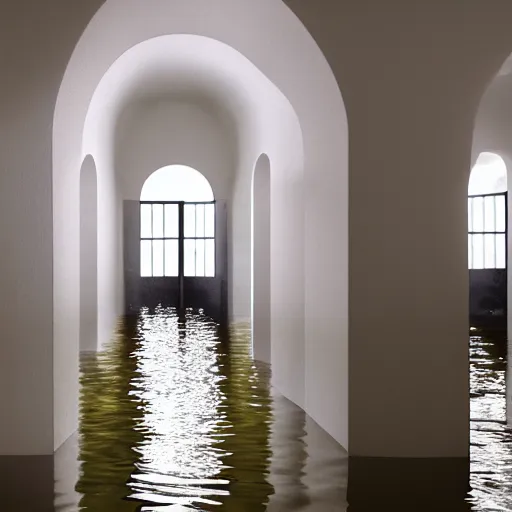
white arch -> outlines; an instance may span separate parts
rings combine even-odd
[[[65,74],[57,100],[54,122],[53,158],[54,244],[55,336],[58,346],[75,339],[77,332],[72,315],[59,314],[73,305],[78,286],[78,240],[74,233],[78,218],[78,172],[82,156],[89,148],[83,136],[87,111],[91,113],[90,122],[94,124],[94,109],[89,109],[94,92],[111,66],[127,51],[161,36],[185,34],[207,38],[235,51],[256,69],[267,81],[258,80],[251,87],[256,91],[268,82],[276,88],[269,98],[287,98],[289,108],[282,100],[267,104],[269,115],[257,114],[262,106],[240,88],[241,70],[231,67],[231,75],[203,74],[196,80],[214,94],[220,89],[228,109],[231,104],[241,113],[238,133],[240,154],[236,155],[239,169],[251,169],[256,157],[264,151],[271,158],[273,167],[273,235],[278,243],[294,253],[293,260],[284,253],[271,262],[276,284],[272,296],[273,318],[272,329],[280,343],[271,349],[275,383],[282,392],[301,406],[344,446],[348,445],[348,233],[348,129],[344,105],[335,77],[320,49],[300,21],[281,0],[218,0],[213,8],[210,0],[176,1],[107,0],[88,26],[76,47]],[[115,238],[119,201],[112,154],[92,151],[98,167],[98,210],[102,219],[99,236],[99,299],[106,303],[101,308],[100,330],[113,326],[119,304],[115,273],[108,271],[121,265],[112,255],[117,246],[107,247],[104,242]],[[238,175],[233,182],[234,196],[233,208],[246,212],[233,228],[233,236],[239,238],[250,229],[250,196],[251,172]],[[75,407],[76,395],[73,391],[55,399],[55,424]],[[79,368],[55,354],[56,388],[67,385],[61,376],[66,363],[66,379]],[[237,289],[237,316],[250,315],[250,286]],[[231,261],[231,269],[237,275],[250,277],[250,245],[246,260]],[[107,144],[115,134],[115,126],[100,126],[94,136]],[[192,56],[190,38],[181,39],[181,55]],[[118,101],[119,91],[112,89],[104,100]],[[146,63],[142,62],[138,70],[139,76],[146,76]],[[145,90],[160,94],[153,83],[146,84]],[[220,53],[210,55],[217,66],[221,64]],[[335,219],[336,230],[322,229]],[[238,84],[235,91],[226,88],[227,81]],[[62,442],[62,435],[56,435],[56,447]],[[260,89],[257,96],[263,98],[267,93]],[[327,247],[330,251],[317,251],[318,247]],[[327,401],[335,387],[337,394]]]
[[[507,192],[510,198],[510,188],[512,181],[508,176],[512,169],[512,152],[510,123],[512,118],[512,112],[510,99],[511,81],[510,68],[512,61],[510,54],[502,67],[481,98],[475,123],[473,139],[473,158],[478,155],[470,174],[469,193],[483,194],[488,193]],[[510,355],[512,351],[512,300],[507,300],[508,305],[507,318],[508,341],[509,347],[507,361],[506,404],[506,415],[508,424],[512,424],[512,359]],[[507,274],[507,297],[512,297],[512,274],[509,270]],[[510,269],[512,265],[512,252],[508,249],[507,254],[506,268]],[[509,206],[508,211],[507,225],[510,226],[512,221],[512,211]]]
[[[214,196],[212,188],[205,176],[197,170],[185,165],[171,165],[159,169],[149,176],[145,182],[142,188],[140,197],[141,201],[174,201],[197,202],[205,202],[214,200]]]

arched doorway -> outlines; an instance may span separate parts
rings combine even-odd
[[[82,165],[80,177],[80,351],[96,351],[98,347],[98,283],[97,252],[98,221],[97,202],[97,177],[95,163],[93,157],[89,155],[85,159]]]
[[[271,209],[270,162],[267,155],[262,154],[257,161],[254,169],[252,187],[252,296],[251,300],[252,326],[252,342],[254,359],[268,363],[271,362],[271,234]]]
[[[138,4],[122,5],[109,0],[98,12],[76,46],[60,88],[55,111],[54,140],[54,213],[62,221],[54,230],[55,244],[63,243],[75,223],[71,201],[61,191],[72,178],[65,174],[76,150],[98,154],[100,203],[116,181],[122,184],[128,176],[109,142],[117,139],[119,115],[133,99],[167,92],[175,99],[177,93],[202,92],[202,105],[217,103],[237,134],[232,139],[233,178],[229,184],[231,196],[216,188],[218,201],[225,201],[230,223],[222,221],[218,224],[229,231],[230,320],[244,322],[250,318],[250,190],[254,161],[262,152],[270,156],[276,181],[272,183],[275,206],[272,219],[275,244],[272,256],[272,271],[276,277],[272,304],[276,343],[273,348],[273,376],[280,391],[303,408],[344,446],[348,446],[348,123],[339,85],[323,53],[302,23],[281,0],[243,5],[224,0],[214,8],[205,0],[193,6],[189,2],[157,3],[150,10]],[[173,279],[165,276],[140,277],[140,232],[130,233],[140,222],[139,205],[132,204],[129,222],[123,222],[124,244],[134,242],[132,250],[124,252],[125,296],[129,300],[128,313],[140,303],[141,281]],[[180,162],[204,168],[195,158],[184,158],[176,152],[157,162],[154,150],[148,150],[148,169],[154,170],[168,163]],[[113,257],[99,279],[99,285],[121,266]],[[338,226],[334,231],[317,228],[336,217]],[[207,27],[199,23],[198,8],[209,13]],[[138,203],[138,194],[121,196],[124,210],[127,201]],[[153,139],[170,140],[169,131],[161,130]],[[146,20],[135,30],[130,21],[135,19]],[[224,261],[224,256],[216,261],[216,276]],[[56,310],[65,299],[56,293]],[[67,251],[55,264],[67,263]],[[55,287],[60,286],[61,274],[56,272]],[[226,24],[226,12],[237,24]],[[102,48],[102,52],[90,53],[90,46]],[[318,251],[316,247],[332,246],[332,250]],[[340,391],[335,399],[330,392],[333,388]],[[264,47],[260,44],[262,32],[266,34]],[[267,48],[279,48],[280,52],[267,52]],[[303,194],[306,183],[312,194]],[[119,35],[112,45],[112,32]],[[99,247],[104,243],[100,232]]]
[[[468,261],[470,280],[470,327],[506,331],[507,321],[507,169],[504,161],[498,154],[483,152],[479,156],[471,172],[468,190]]]
[[[172,165],[159,169],[149,176],[143,185],[136,213],[132,210],[129,218],[125,217],[125,260],[129,261],[129,272],[126,276],[127,311],[135,313],[143,306],[154,307],[160,305],[180,308],[201,308],[216,318],[220,318],[222,306],[220,274],[217,270],[216,204],[213,191],[208,181],[199,171],[185,165]]]
[[[490,152],[481,152],[472,167],[468,189],[468,246],[470,335],[469,344],[470,361],[471,475],[472,499],[484,503],[489,499],[487,495],[488,478],[481,476],[496,473],[496,461],[507,460],[507,450],[500,438],[500,430],[508,420],[507,402],[511,387],[507,383],[507,358],[507,288],[508,246],[507,167],[501,155]],[[486,432],[494,431],[496,437],[491,443]]]

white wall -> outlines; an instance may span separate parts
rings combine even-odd
[[[96,351],[98,347],[98,227],[97,181],[96,167],[92,156],[87,156],[82,165],[80,176],[80,346],[80,351]]]
[[[118,121],[116,148],[116,167],[123,199],[139,200],[142,187],[147,178],[155,171],[167,165],[180,164],[189,166],[197,170],[206,177],[212,187],[216,201],[226,201],[231,199],[233,178],[235,173],[237,146],[236,136],[229,124],[215,111],[215,105],[209,105],[204,98],[164,98],[149,99],[131,104]]]
[[[147,178],[156,170],[168,165],[177,164],[190,166],[200,172],[208,181],[212,188],[215,199],[219,204],[217,217],[217,233],[223,233],[222,203],[226,203],[226,208],[231,209],[233,184],[237,162],[237,134],[230,119],[221,111],[212,99],[200,94],[183,96],[174,94],[171,86],[167,96],[148,98],[138,98],[127,104],[117,121],[116,142],[116,171],[119,181],[122,200],[139,200],[142,187]],[[221,270],[226,255],[220,238],[216,248],[217,271]]]
[[[108,108],[108,99],[100,96],[95,95],[91,103],[84,126],[82,153],[94,156],[97,170],[98,208],[98,346],[99,350],[109,342],[118,321],[119,316],[123,311],[123,275],[122,230],[121,218],[122,206],[118,181],[115,170],[115,144],[116,124],[115,120],[103,117],[104,110]]]
[[[252,313],[251,317],[252,323],[252,347],[254,359],[271,364],[271,175],[270,162],[267,155],[262,154],[258,159],[254,168],[252,186]]]

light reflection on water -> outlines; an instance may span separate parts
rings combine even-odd
[[[239,512],[268,510],[272,512],[301,511],[346,511],[347,455],[297,407],[271,390],[269,368],[254,363],[249,356],[249,330],[238,329],[227,336],[219,331],[218,326],[202,314],[190,311],[181,321],[173,309],[159,309],[155,312],[143,311],[136,322],[127,321],[106,351],[82,357],[81,380],[80,474],[76,488],[79,505],[58,510],[85,510],[97,512],[173,512],[190,510]],[[512,511],[512,433],[507,429],[505,388],[506,356],[505,342],[474,336],[470,339],[471,383],[471,493],[468,499],[475,511]],[[440,502],[438,510],[445,510]]]
[[[469,501],[474,504],[474,511],[512,511],[512,432],[506,425],[506,377],[507,359],[506,340],[498,338],[494,340],[481,336],[471,336],[470,341],[470,379],[471,399],[470,403],[471,417],[471,485],[472,489]]]
[[[323,489],[317,501],[325,512],[345,510],[347,456],[342,449],[332,445],[333,441],[309,420],[299,408],[271,390],[269,369],[252,361],[249,356],[249,330],[238,329],[227,336],[220,331],[218,326],[201,313],[190,311],[180,320],[174,310],[159,308],[154,313],[143,309],[136,323],[127,320],[118,336],[104,352],[83,357],[81,364],[80,476],[76,489],[79,496],[79,510],[115,512],[120,511],[170,512],[188,510],[242,512],[307,510],[318,489]],[[318,486],[308,472],[308,467],[326,478]]]

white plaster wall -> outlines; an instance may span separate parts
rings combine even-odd
[[[202,98],[167,98],[163,97],[136,102],[129,106],[118,122],[116,148],[116,167],[123,199],[139,200],[142,187],[147,178],[155,171],[167,165],[180,164],[190,166],[203,174],[212,187],[216,200],[224,202],[231,199],[233,178],[236,170],[237,141],[235,132],[228,121],[224,119],[216,112],[215,107]]]
[[[238,156],[237,133],[231,120],[221,111],[212,99],[200,94],[192,95],[175,94],[171,84],[167,91],[168,96],[140,99],[135,99],[127,105],[117,121],[116,144],[116,170],[119,180],[122,199],[139,200],[142,187],[147,178],[156,170],[168,165],[179,164],[190,166],[202,173],[212,187],[215,199],[220,205],[224,204],[231,211],[233,183]],[[224,251],[221,244],[217,244],[217,269],[223,260]],[[223,233],[221,210],[217,209],[217,233]]]
[[[72,6],[65,1],[57,0],[44,5],[37,2],[3,4],[0,19],[0,34],[2,78],[0,85],[0,209],[3,221],[0,225],[0,236],[2,248],[0,279],[3,300],[0,315],[2,331],[0,366],[0,384],[8,393],[3,395],[0,428],[0,455],[39,455],[53,453],[53,407],[58,393],[54,396],[54,357],[52,234],[52,127],[55,102],[64,71],[78,37],[99,4],[94,2]],[[74,313],[65,308],[58,314]],[[79,172],[80,161],[74,171]]]
[[[296,116],[289,105],[277,103],[269,105],[269,110],[278,114],[279,122],[269,123],[265,130],[265,144],[262,148],[269,157],[271,168],[271,271],[271,358],[273,369],[273,383],[284,395],[309,412],[306,401],[307,378],[305,364],[306,341],[305,336],[305,237],[304,214],[305,210],[304,161],[302,133]],[[321,375],[316,375],[317,379],[322,380]],[[334,415],[341,414],[339,408]],[[332,333],[334,337],[340,333]]]
[[[97,214],[98,218],[97,237],[97,350],[109,341],[122,310],[123,298],[122,267],[122,233],[120,227],[121,204],[114,169],[114,140],[115,118],[98,123],[100,113],[107,108],[111,98],[104,97],[88,109],[80,127],[60,131],[54,146],[53,199],[54,232],[54,353],[54,449],[58,448],[78,426],[78,362],[80,323],[80,162],[87,155],[92,155],[96,166],[97,184]],[[56,108],[55,126],[59,126],[59,121],[66,113]]]
[[[304,161],[302,133],[297,116],[289,102],[269,83],[261,81],[264,101],[255,102],[254,112],[256,117],[254,132],[242,133],[239,167],[234,187],[233,206],[231,221],[232,244],[231,253],[232,306],[231,315],[234,322],[251,321],[251,294],[252,229],[251,206],[253,171],[257,160],[263,152],[268,156],[272,170],[271,179],[271,299],[271,355],[273,385],[298,405],[305,407],[305,382],[304,294],[304,193],[303,189]]]
[[[122,250],[121,197],[115,169],[115,150],[116,118],[103,118],[103,112],[109,108],[109,97],[101,97],[92,102],[85,121],[82,152],[93,155],[97,166],[98,209],[98,350],[102,348],[110,340],[119,318],[123,311],[123,261]]]
[[[206,75],[198,80],[208,85],[236,121],[238,131],[231,142],[232,150],[237,149],[238,172],[234,181],[233,207],[231,214],[231,257],[230,262],[232,290],[231,297],[232,307],[231,314],[234,321],[250,318],[251,285],[251,219],[250,212],[252,171],[256,157],[264,150],[270,155],[277,173],[274,216],[277,236],[276,249],[272,266],[276,279],[273,319],[273,330],[278,343],[273,354],[275,383],[281,391],[301,406],[305,406],[304,319],[304,199],[302,194],[303,144],[298,118],[289,102],[261,73],[238,53],[210,40],[180,36],[176,42],[186,39],[222,49],[223,59],[211,52],[207,61],[228,62],[232,68],[226,68],[224,80],[233,79],[223,89]],[[128,61],[129,54],[125,54],[110,70],[96,91],[93,102],[88,118],[96,121],[88,121],[84,147],[89,151],[89,132],[96,141],[106,126],[123,125],[123,120],[100,122],[110,106],[110,116],[117,118],[123,101],[129,101],[130,94],[135,94],[136,88],[127,89],[116,104],[109,104],[112,90],[119,86],[117,77]],[[147,133],[153,133],[152,142],[162,139],[162,146],[167,152],[165,138],[158,137],[144,120],[144,114],[140,112],[126,116],[141,117],[144,128],[138,134],[127,139],[126,147],[134,146],[141,157],[148,155],[165,165],[166,158],[159,160],[160,150],[141,148],[136,138],[147,142]],[[169,82],[169,72],[153,74],[153,83],[158,83],[158,91],[180,89],[190,72],[177,67],[182,81],[174,79]],[[123,176],[126,166],[129,176],[134,175],[129,169],[132,164],[138,168],[146,166],[136,156],[125,158],[119,167]],[[147,175],[154,170],[149,164],[131,193],[133,197]],[[180,151],[184,153],[191,145],[186,139],[187,129],[181,135]],[[155,40],[139,47],[146,50],[151,45],[158,45],[163,41]],[[148,70],[151,66],[151,59],[146,54],[145,65]],[[169,58],[173,49],[170,45],[165,55]],[[149,124],[156,122],[156,126],[162,126],[158,120],[152,119]],[[136,46],[133,51],[143,55]],[[103,140],[107,140],[107,134],[102,134]],[[141,84],[147,86],[149,79]],[[197,50],[195,54],[206,53]]]

